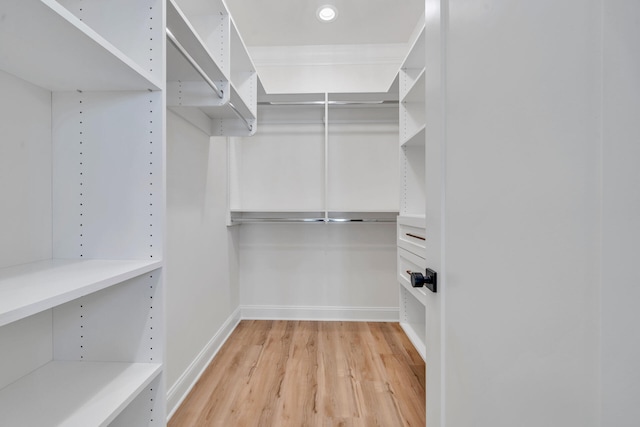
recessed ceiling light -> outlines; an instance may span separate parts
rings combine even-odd
[[[337,9],[332,5],[325,5],[323,6],[322,6],[318,9],[317,14],[318,19],[322,22],[330,22],[335,20],[337,16]]]

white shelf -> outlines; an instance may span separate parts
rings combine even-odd
[[[424,68],[413,82],[407,82],[408,84],[406,95],[402,98],[402,102],[406,104],[423,103],[425,98],[425,89],[426,91],[425,82],[425,73]]]
[[[425,214],[405,214],[398,216],[397,220],[398,224],[406,225],[414,227],[418,227],[425,228],[426,218]]]
[[[2,21],[0,28],[0,69],[4,70],[36,85],[53,91],[126,90],[158,90],[164,86],[137,64],[57,2],[53,0],[20,0],[0,3],[0,14]]]
[[[299,106],[304,105],[310,106],[315,105],[324,108],[325,102],[325,93],[307,93],[285,94],[278,94],[266,93],[263,86],[260,83],[258,90],[258,96],[260,104],[287,105],[299,107]]]
[[[400,145],[403,146],[424,146],[426,141],[425,139],[426,131],[426,126],[424,125],[417,130],[412,134],[402,141]]]
[[[227,12],[226,26],[230,31],[220,31],[221,43],[227,46],[226,50],[230,50],[231,60],[236,59],[236,64],[229,72],[218,63],[198,33],[178,6],[172,0],[167,2],[167,30],[177,41],[182,48],[177,48],[171,40],[167,42],[167,105],[174,112],[211,135],[226,135],[249,136],[255,133],[256,123],[257,74],[244,46]],[[213,84],[218,88],[219,94],[211,87],[186,57],[185,53],[190,57]],[[212,120],[211,125],[205,122]]]
[[[34,427],[47,426],[69,427],[90,426],[107,426],[161,371],[161,364],[130,363],[75,362],[52,361],[0,391],[0,414],[2,414],[2,424],[8,426]]]
[[[407,214],[403,214],[399,217],[406,218],[415,218],[420,219],[420,218],[424,220],[425,218],[425,214],[421,213],[422,214],[415,214],[405,213]]]
[[[402,69],[420,69],[425,67],[425,53],[426,45],[425,26],[423,25],[420,31],[408,53],[403,62]]]
[[[198,64],[213,81],[228,81],[228,77],[215,60],[212,54],[194,28],[180,9],[173,0],[167,1],[167,28],[187,51]],[[170,81],[179,80],[189,81],[200,78],[195,70],[185,62],[174,61],[174,57],[167,57],[167,76]],[[173,46],[168,41],[167,48]],[[173,51],[167,53],[178,53]]]
[[[112,260],[58,260],[54,259],[0,269],[0,326],[4,325],[42,311],[146,273],[161,267],[162,261]]]

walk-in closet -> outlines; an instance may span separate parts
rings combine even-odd
[[[635,425],[640,417],[640,343],[637,339],[640,241],[640,143],[640,3],[636,0],[271,0],[0,0],[0,427],[375,426],[481,427],[544,426],[619,427]]]

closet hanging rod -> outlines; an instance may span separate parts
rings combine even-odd
[[[198,73],[213,90],[219,98],[223,98],[224,94],[208,76],[204,70],[199,66],[195,60],[180,43],[175,37],[172,33],[169,28],[166,28],[166,33],[168,38],[174,46],[180,53],[190,64]],[[236,111],[234,106],[233,108],[235,112]]]
[[[399,101],[393,100],[387,100],[383,101],[328,101],[327,104],[330,105],[365,105],[378,106],[395,105],[399,104]],[[325,101],[259,101],[258,105],[285,106],[314,105],[322,106],[325,105]]]
[[[368,218],[364,219],[342,218],[232,218],[232,223],[396,223],[396,218]]]
[[[167,37],[180,53],[198,73],[217,95],[219,98],[223,98],[224,94],[223,90],[219,89],[215,83],[210,79],[206,73],[197,63],[193,58],[174,36],[169,28],[166,28]],[[251,132],[253,130],[253,126],[230,101],[228,104],[231,109],[242,121]]]
[[[353,222],[360,223],[395,223],[397,219],[393,218],[361,218],[363,219],[355,218],[328,218],[325,222],[334,223],[349,223]]]
[[[244,123],[250,132],[253,131],[253,126],[241,113],[231,102],[227,103],[232,110]]]

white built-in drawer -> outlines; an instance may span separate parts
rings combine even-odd
[[[426,255],[426,238],[425,221],[424,217],[406,217],[400,216],[398,218],[397,243],[399,247],[424,258]]]
[[[398,248],[398,273],[397,271],[398,280],[402,286],[414,296],[421,304],[426,305],[426,296],[429,291],[429,289],[425,287],[415,288],[411,286],[410,275],[411,272],[420,272],[424,274],[426,267],[426,263],[425,259],[414,254],[402,248]]]

